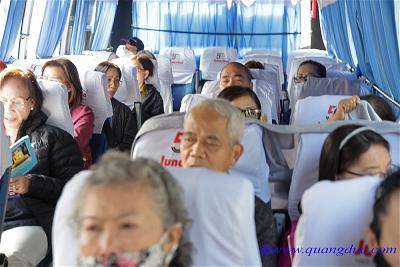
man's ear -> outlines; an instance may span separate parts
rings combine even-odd
[[[240,144],[235,144],[233,148],[233,155],[231,165],[232,167],[236,165],[237,162],[240,158],[243,153],[244,149],[242,145]]]

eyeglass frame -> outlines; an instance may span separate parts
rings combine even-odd
[[[348,173],[355,176],[359,177],[368,176],[379,177],[383,177],[389,174],[390,174],[399,168],[400,167],[394,164],[390,164],[386,172],[384,173],[379,173],[374,175],[370,174],[363,174],[355,172],[348,170],[347,170],[343,172]]]
[[[305,83],[306,82],[308,77],[321,78],[323,78],[317,74],[308,74],[301,78],[302,80],[303,81],[298,80],[300,79],[298,75],[294,76],[293,79],[294,83],[298,84],[303,83]]]
[[[4,98],[0,98],[0,103],[4,104],[3,105],[3,107],[6,103],[10,102],[9,105],[18,109],[23,109],[26,104],[26,102],[30,100],[32,97],[33,96],[29,96],[26,98],[19,96],[17,96],[12,99],[8,100]],[[20,104],[15,103],[16,98],[17,99],[21,99],[22,101],[22,103]],[[5,100],[7,101],[4,101]]]
[[[257,119],[259,120],[261,116],[262,112],[261,109],[248,107],[249,108],[241,109],[243,108],[238,108],[241,112],[246,118]],[[256,116],[253,116],[252,112],[254,112],[254,115]]]

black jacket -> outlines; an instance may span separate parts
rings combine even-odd
[[[113,113],[111,126],[110,128],[108,124],[106,128],[105,126],[105,131],[109,148],[117,148],[121,151],[130,151],[132,143],[138,131],[137,127],[137,123],[136,114],[131,111],[129,107],[115,99],[116,98],[111,98],[111,102],[113,109]],[[105,123],[109,123],[108,119]]]
[[[66,183],[70,178],[83,169],[83,160],[79,148],[74,139],[70,134],[56,127],[45,124],[47,117],[41,110],[33,115],[29,115],[28,119],[21,124],[18,134],[17,139],[29,134],[30,139],[38,160],[37,164],[28,174],[30,181],[29,191],[21,196],[24,203],[34,216],[38,225],[42,226],[47,235],[50,245],[51,235],[51,230],[56,203]],[[7,212],[6,214],[5,229],[20,226],[18,221],[7,220]],[[11,208],[8,203],[7,210]]]
[[[142,121],[143,123],[148,119],[154,116],[159,115],[164,113],[163,101],[161,96],[160,94],[153,85],[147,84],[146,85],[148,94],[142,99]]]

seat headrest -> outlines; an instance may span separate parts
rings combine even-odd
[[[201,93],[201,94],[207,96],[205,97],[213,98],[217,97],[219,93],[220,89],[219,88],[219,80],[214,80],[216,81],[209,81],[205,82],[202,88]]]
[[[304,191],[309,188],[318,181],[318,176],[319,160],[323,144],[329,133],[334,129],[345,124],[349,124],[349,122],[331,122],[333,123],[321,124],[320,126],[326,127],[324,131],[317,132],[303,133],[300,135],[296,158],[294,165],[288,200],[288,211],[292,221],[298,220],[299,215],[298,204]],[[372,127],[377,132],[381,134],[389,142],[391,150],[390,152],[392,161],[393,164],[398,165],[400,162],[400,155],[397,148],[400,147],[400,127],[398,124],[391,122],[377,122],[359,121],[358,123]]]
[[[260,261],[257,242],[255,233],[254,212],[254,194],[252,186],[248,180],[236,175],[221,173],[199,168],[183,169],[185,168],[169,168],[169,170],[181,185],[184,192],[185,205],[193,222],[190,232],[190,237],[194,245],[195,249],[193,256],[193,266],[231,266],[235,265],[244,266],[260,266]],[[220,225],[224,225],[223,230]]]
[[[170,59],[174,80],[174,84],[191,84],[196,68],[196,64],[194,52],[193,50],[186,48],[174,47],[172,48],[165,48],[160,51],[160,55],[165,56]]]
[[[110,61],[117,65],[121,70],[122,76],[120,85],[114,97],[118,100],[126,105],[132,109],[134,105],[134,102],[138,102],[141,100],[140,96],[139,87],[137,82],[136,73],[136,68],[128,58],[118,58]]]
[[[200,68],[202,79],[209,80],[217,80],[217,73],[227,64],[236,60],[237,58],[237,53],[236,49],[232,48],[222,47],[208,47],[203,49],[200,59]]]
[[[256,55],[246,56],[244,60],[246,62],[252,60],[258,61],[264,64],[264,66],[269,65],[275,66],[278,70],[279,78],[279,82],[282,86],[284,83],[284,71],[283,66],[282,59],[280,55],[269,54],[261,55],[263,54],[258,54]]]
[[[302,209],[303,213],[298,223],[295,236],[295,247],[300,248],[331,248],[337,250],[332,253],[296,253],[292,266],[376,266],[373,262],[373,256],[367,256],[366,246],[367,244],[366,235],[369,224],[372,220],[374,199],[376,189],[380,182],[380,179],[375,177],[362,177],[355,179],[335,182],[327,181],[319,182],[307,190],[302,197]],[[362,253],[358,248],[362,247]]]
[[[169,169],[183,189],[185,205],[193,222],[189,234],[195,248],[193,258],[195,266],[230,266],[234,265],[261,266],[255,232],[254,217],[254,194],[250,182],[240,177],[221,173],[217,173],[203,169]],[[79,242],[72,227],[71,220],[79,192],[91,171],[84,171],[74,176],[66,185],[56,207],[53,226],[53,258],[55,266],[76,266],[79,253]],[[221,224],[225,226],[221,229]]]
[[[275,99],[275,95],[273,91],[267,81],[263,80],[252,80],[253,86],[253,90],[256,94],[260,101],[262,113],[267,115],[268,121],[270,123],[272,123],[272,119],[278,121],[278,118],[276,108]]]
[[[354,95],[360,95],[360,80],[349,80],[345,78],[322,78],[308,77],[306,82],[298,87],[293,87],[291,91],[288,91],[289,95],[290,103],[291,107],[293,108],[298,100],[310,96],[333,95],[345,95],[349,96]]]
[[[191,107],[204,100],[208,99],[209,98],[205,96],[200,94],[188,94],[184,96],[181,101],[180,112],[188,112]]]
[[[43,96],[43,101],[42,110],[48,117],[46,123],[50,125],[55,126],[71,134],[71,136],[74,136],[74,128],[73,123],[70,112],[68,101],[68,93],[67,88],[63,85],[57,82],[47,80],[43,80],[39,79],[38,83],[42,90]]]
[[[105,76],[103,73],[90,70],[85,73],[83,83],[83,103],[92,109],[94,114],[94,123],[93,134],[100,134],[102,131],[103,125],[106,119],[113,116],[113,111],[111,103],[109,96],[107,92],[107,81]]]
[[[12,159],[11,152],[9,148],[10,145],[8,136],[6,136],[4,127],[0,127],[0,178],[5,173],[6,169],[10,167],[12,163],[11,160]],[[4,107],[1,103],[0,108],[0,119],[2,123],[4,120]],[[0,221],[1,225],[2,221]]]
[[[296,59],[301,58],[302,61],[309,59],[315,60],[317,58],[324,58],[328,57],[327,51],[326,50],[312,49],[298,49],[300,50],[295,50],[291,51],[288,55],[287,62],[287,66],[286,73],[288,74],[290,73],[292,68],[293,68],[293,61],[296,61]]]
[[[158,75],[160,79],[161,80],[170,85],[171,85],[174,83],[174,79],[173,75],[171,62],[169,58],[165,56],[161,55],[156,55],[157,60],[158,64]]]

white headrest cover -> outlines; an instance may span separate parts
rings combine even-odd
[[[372,220],[372,213],[376,188],[380,182],[380,178],[366,177],[344,181],[339,181],[333,182],[329,181],[319,182],[305,192],[302,199],[302,207],[303,213],[297,226],[295,240],[295,247],[302,248],[326,248],[327,252],[331,248],[336,248],[335,253],[314,253],[309,256],[308,254],[296,253],[294,259],[293,266],[375,266],[373,263],[373,257],[364,255],[365,245],[367,246],[366,235],[369,224]],[[363,253],[356,255],[360,242],[364,242]],[[342,251],[338,251],[340,247]]]
[[[217,97],[219,93],[219,80],[214,80],[216,81],[209,81],[205,82],[202,89],[201,94],[211,98]]]
[[[195,56],[193,50],[186,48],[173,47],[175,48],[167,48],[160,50],[160,54],[168,57],[171,62],[174,80],[174,84],[187,84],[191,83],[196,69],[196,65]]]
[[[136,142],[132,156],[132,158],[142,157],[154,159],[164,166],[181,167],[180,149],[180,145],[181,137],[183,133],[183,129],[163,129],[165,130],[150,131],[145,134]]]
[[[245,59],[246,62],[251,60],[258,61],[264,63],[264,65],[272,65],[277,67],[279,76],[279,82],[280,84],[284,84],[284,73],[282,60],[280,55],[268,54],[262,55],[258,54],[256,55],[246,56]]]
[[[179,168],[169,169],[173,175],[183,187],[186,207],[193,222],[190,232],[191,239],[195,248],[193,255],[193,266],[260,266],[260,261],[257,242],[255,233],[254,214],[254,194],[252,186],[249,181],[238,176],[221,173],[198,168],[187,169]]]
[[[237,58],[237,53],[236,49],[232,48],[220,47],[208,47],[203,50],[200,60],[200,70],[202,73],[202,78],[208,80],[217,80],[217,73],[227,64],[236,60]]]
[[[136,69],[128,58],[120,58],[116,59],[113,59],[111,62],[117,65],[121,70],[122,76],[120,85],[114,97],[118,100],[126,105],[132,109],[135,101],[140,101],[140,95],[137,81],[136,76]]]
[[[252,80],[253,86],[253,90],[256,94],[259,99],[260,100],[262,113],[266,114],[268,119],[268,123],[272,123],[272,119],[278,121],[278,118],[276,106],[274,101],[275,99],[274,93],[266,80]]]
[[[107,92],[107,81],[105,75],[102,73],[90,70],[85,73],[83,85],[84,90],[83,97],[83,104],[87,105],[93,110],[95,119],[93,133],[98,134],[102,132],[103,125],[106,119],[113,116],[113,111],[110,99]]]
[[[43,94],[43,101],[42,110],[48,117],[47,124],[60,128],[71,134],[71,136],[74,136],[74,127],[69,108],[68,99],[68,93],[67,88],[63,85],[57,82],[39,79],[38,83],[42,90]]]
[[[231,266],[235,265],[260,266],[260,261],[255,233],[254,218],[254,195],[251,184],[245,179],[221,173],[217,173],[202,169],[170,169],[171,172],[183,188],[185,205],[193,222],[190,232],[190,237],[196,250],[193,255],[194,266]],[[79,244],[72,227],[71,221],[77,197],[90,171],[84,171],[73,177],[66,185],[56,207],[53,226],[53,258],[55,266],[76,266],[79,253]],[[222,222],[225,227],[220,228]]]
[[[200,102],[209,98],[205,96],[200,94],[186,94],[181,101],[180,112],[187,112],[191,107]]]
[[[266,203],[270,201],[271,195],[269,188],[268,182],[269,172],[269,167],[266,161],[265,151],[262,138],[263,134],[262,128],[258,125],[254,124],[247,124],[243,135],[242,144],[244,148],[244,152],[234,167],[230,169],[229,173],[235,174],[237,173],[251,180],[254,188],[255,194],[257,196]]]
[[[6,136],[4,126],[0,127],[0,177],[3,176],[3,175],[7,168],[11,166],[12,162],[11,161],[12,157],[11,152],[9,148],[10,145],[8,136]],[[4,114],[4,107],[1,103],[0,106],[0,119],[3,126]]]
[[[161,80],[168,84],[172,85],[174,83],[174,79],[172,71],[172,65],[170,60],[168,57],[161,55],[157,55],[156,58],[157,58],[158,66],[158,75],[160,79]]]

